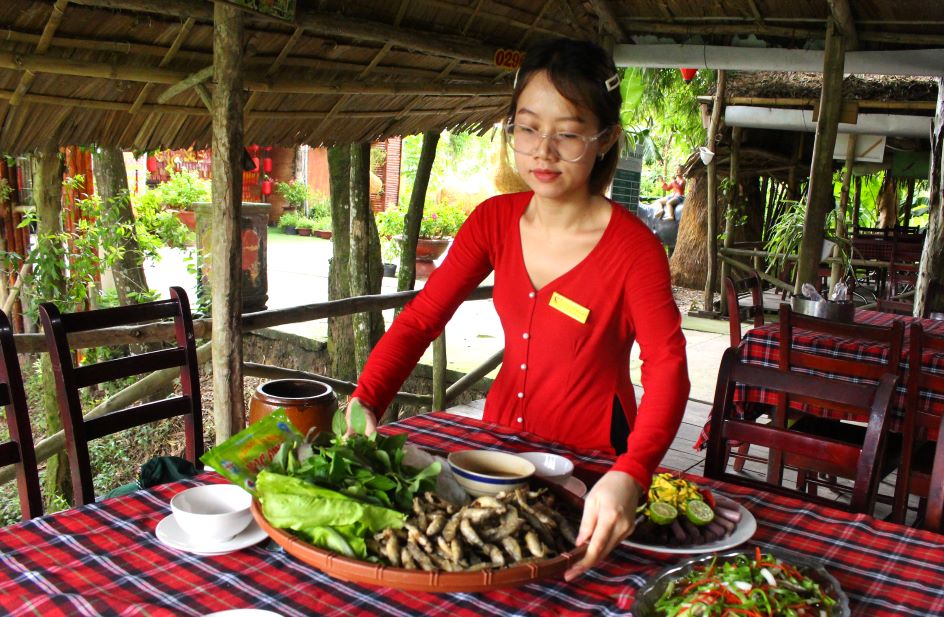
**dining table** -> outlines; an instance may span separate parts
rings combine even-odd
[[[170,514],[169,500],[178,492],[201,484],[225,482],[217,473],[208,470],[195,477],[58,512],[0,529],[0,612],[9,615],[144,615],[152,617],[205,614],[235,608],[264,609],[286,617],[317,615],[440,615],[449,617],[507,615],[630,615],[635,595],[654,574],[684,557],[620,545],[602,562],[570,583],[558,578],[540,580],[518,587],[475,593],[439,593],[408,591],[342,581],[302,562],[267,542],[224,555],[200,556],[165,546],[154,536],[157,524]],[[686,477],[742,504],[757,520],[757,530],[742,548],[789,551],[821,565],[836,578],[849,598],[853,615],[921,616],[944,614],[944,536],[810,503],[694,476]],[[408,432],[411,443],[434,450],[493,449],[511,452],[548,451],[568,457],[575,463],[575,475],[590,485],[611,467],[615,457],[602,451],[575,451],[522,431],[438,411],[415,416],[381,427],[387,433]]]
[[[905,326],[905,336],[900,359],[900,379],[892,400],[889,430],[900,433],[905,415],[907,394],[906,377],[910,368],[910,323],[918,321],[925,332],[938,337],[944,337],[944,321],[863,309],[856,309],[853,317],[856,324],[890,327],[894,321],[902,321]],[[887,363],[890,350],[889,346],[880,342],[794,328],[791,344],[793,350],[829,357],[880,363]],[[776,322],[750,329],[744,334],[738,347],[738,359],[744,363],[767,367],[778,368],[780,359],[780,323]],[[762,415],[777,403],[776,394],[763,388],[741,386],[735,389],[734,400],[747,418]],[[932,387],[921,389],[919,401],[922,408],[935,415],[944,415],[944,389]],[[930,374],[944,375],[944,351],[925,350],[922,354],[922,370]],[[839,373],[805,369],[810,374],[839,380],[874,384],[878,381]],[[710,425],[709,419],[695,443],[695,449],[702,449],[707,443]],[[833,419],[860,420],[864,419],[833,413],[822,414]],[[933,441],[937,436],[936,425],[928,429],[927,439]],[[791,400],[791,406],[805,412],[807,404]]]

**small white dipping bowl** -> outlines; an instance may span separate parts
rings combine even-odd
[[[250,508],[252,496],[240,487],[230,484],[217,484],[196,487],[185,490],[172,498],[170,504],[174,518],[180,528],[192,538],[195,543],[204,544],[218,543],[230,539],[244,530],[252,520]]]
[[[520,457],[508,453],[484,450],[466,450],[450,453],[447,460],[457,482],[470,494],[474,496],[491,495],[527,486],[528,480],[536,471],[532,463]]]
[[[533,464],[535,468],[535,475],[539,477],[555,483],[563,483],[572,475],[574,467],[573,463],[565,457],[551,453],[545,452],[526,452],[517,454],[520,458],[524,458]]]

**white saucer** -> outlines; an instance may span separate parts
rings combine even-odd
[[[578,497],[583,497],[586,493],[588,489],[585,483],[575,476],[571,476],[563,482],[559,483],[561,486]]]
[[[202,544],[194,543],[192,538],[181,529],[172,515],[168,515],[157,525],[155,532],[157,539],[163,544],[172,548],[199,555],[221,555],[237,551],[256,544],[267,537],[266,532],[258,526],[254,519],[243,531],[232,538],[219,543],[208,543]]]

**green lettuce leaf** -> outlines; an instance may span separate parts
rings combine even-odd
[[[350,556],[351,552],[361,558],[366,558],[365,537],[388,527],[401,528],[406,518],[405,514],[386,508],[361,502],[338,492],[311,484],[299,478],[287,476],[263,470],[256,479],[256,491],[266,519],[275,527],[289,529],[301,533],[317,545]]]

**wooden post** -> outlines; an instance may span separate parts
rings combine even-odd
[[[795,286],[795,293],[799,293],[803,283],[813,283],[820,262],[824,235],[824,223],[828,212],[834,207],[832,175],[834,150],[841,106],[844,59],[843,37],[838,33],[832,18],[828,22],[824,58],[823,81],[811,169],[803,237],[801,241]]]
[[[708,238],[708,270],[705,287],[703,309],[706,313],[713,312],[714,293],[718,283],[718,247],[717,243],[718,227],[718,213],[716,201],[717,189],[716,167],[718,156],[713,156],[707,167],[707,190]],[[706,147],[714,153],[717,148],[716,137],[718,133],[724,102],[726,79],[726,74],[724,70],[717,70],[717,86],[708,134]]]
[[[413,188],[404,222],[404,236],[401,242],[401,250],[397,289],[401,291],[414,289],[415,283],[415,259],[417,240],[421,223],[426,195],[440,135],[439,131],[428,131],[423,134],[423,143],[419,160]]]
[[[730,193],[725,216],[725,227],[724,248],[732,247],[735,225],[735,219],[742,213],[738,206],[739,188],[738,177],[739,167],[740,144],[742,133],[742,126],[732,127],[731,150],[729,162],[729,177]],[[726,315],[728,311],[726,293],[720,293],[720,306],[722,315]],[[723,282],[730,271],[730,267],[726,262],[722,262],[720,269],[720,280]]]
[[[444,330],[433,342],[432,391],[432,411],[440,411],[444,410],[446,402],[446,371],[447,367],[446,344],[446,334]]]
[[[211,263],[210,282],[212,290],[212,353],[214,409],[217,444],[226,440],[245,426],[245,405],[243,389],[241,309],[242,305],[240,216],[242,191],[243,129],[243,71],[241,62],[244,34],[243,11],[227,3],[214,3],[214,90],[212,104],[212,186]]]
[[[351,160],[350,145],[340,145],[329,148],[327,154],[329,174],[332,216],[332,257],[329,266],[329,300],[338,300],[351,297],[350,262],[350,164]],[[353,323],[351,315],[340,315],[328,318],[328,349],[330,360],[330,374],[342,380],[356,381],[358,370],[355,360],[354,349]]]
[[[800,195],[799,184],[797,177],[797,171],[804,150],[806,133],[799,131],[794,152],[791,161],[791,166],[788,172],[787,187],[787,199],[791,201],[797,201]]]
[[[357,144],[353,144],[350,149],[350,244],[349,265],[351,292],[355,297],[370,294],[368,281],[369,273],[369,260],[370,254],[368,217],[372,216],[369,201],[369,141]],[[353,314],[354,346],[355,361],[358,375],[362,371],[370,351],[370,320],[366,313]]]
[[[857,135],[853,133],[848,135],[848,140],[845,158],[845,166],[842,181],[840,201],[836,219],[836,236],[840,241],[834,248],[832,256],[837,258],[841,256],[841,251],[851,251],[851,246],[841,246],[841,241],[847,238],[846,225],[846,215],[848,210],[849,194],[853,164],[854,166]],[[834,262],[831,267],[830,284],[830,294],[846,273],[842,271],[842,264]]]
[[[852,222],[853,236],[856,236],[856,230],[859,225],[859,220],[861,203],[862,181],[862,177],[856,177],[854,183],[853,206],[853,218]]]
[[[916,179],[912,177],[908,179],[907,193],[905,203],[905,208],[903,218],[903,227],[909,227],[914,198]]]
[[[941,183],[944,176],[944,78],[937,78],[938,94],[936,112],[931,135],[931,155],[929,181],[929,220],[916,289],[914,305],[914,315],[923,315],[931,281],[935,282],[937,287],[944,286],[944,207],[944,188]]]

